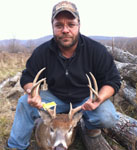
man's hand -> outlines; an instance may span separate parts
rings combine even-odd
[[[37,95],[32,98],[30,94],[28,94],[28,102],[31,106],[39,109],[42,108],[42,103],[40,95]]]
[[[24,88],[25,91],[28,95],[28,103],[33,107],[35,107],[39,109],[42,108],[42,103],[41,98],[39,94],[34,96],[33,99],[31,95],[31,90],[33,86],[33,83],[29,83],[25,85]],[[34,93],[35,93],[35,92],[34,91]]]
[[[98,96],[98,97],[95,101],[94,103],[92,98],[90,98],[82,105],[82,109],[85,110],[95,110],[98,106],[99,108],[99,105],[105,101],[107,99],[111,97],[114,93],[114,88],[108,85],[104,85],[100,90]]]
[[[82,109],[85,110],[91,111],[96,109],[101,103],[100,104],[101,100],[99,98],[94,102],[93,103],[93,99],[89,98],[82,106]]]

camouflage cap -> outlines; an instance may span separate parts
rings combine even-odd
[[[64,1],[60,2],[53,7],[52,16],[52,23],[57,14],[63,11],[67,11],[71,13],[76,19],[77,17],[79,21],[80,19],[79,18],[79,14],[75,4],[72,3],[67,1]]]

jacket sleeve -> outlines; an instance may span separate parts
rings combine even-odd
[[[96,56],[97,56],[96,67],[97,68],[96,71],[96,78],[99,86],[99,90],[102,86],[107,85],[109,85],[113,87],[115,91],[115,95],[117,93],[120,88],[121,84],[121,80],[120,75],[118,71],[114,62],[113,58],[104,46],[103,45],[102,49],[99,50]]]

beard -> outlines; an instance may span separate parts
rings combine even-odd
[[[79,34],[78,32],[78,34],[74,36],[69,36],[71,35],[64,34],[60,36],[58,36],[54,35],[54,38],[58,45],[60,47],[67,50],[68,49],[72,47],[78,42]]]

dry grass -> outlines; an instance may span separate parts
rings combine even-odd
[[[25,66],[26,61],[28,58],[30,54],[16,53],[0,52],[0,69],[1,67],[0,72],[0,82],[1,82],[5,79],[16,74],[17,72],[22,70]]]
[[[15,53],[0,52],[0,82],[1,82],[9,77],[14,76],[17,72],[22,71],[25,66],[26,62],[26,61],[30,55],[31,54]],[[9,136],[11,128],[13,122],[14,116],[15,111],[12,110],[14,104],[14,108],[17,102],[18,101],[12,101],[10,102],[7,98],[6,100],[6,96],[2,95],[4,94],[2,92],[0,95],[0,150],[4,150],[5,141],[6,141]]]
[[[14,112],[11,111],[9,102],[5,99],[4,99],[0,101],[0,148],[1,150],[4,149],[4,145],[6,141],[6,140],[9,136],[13,120],[14,116]]]

